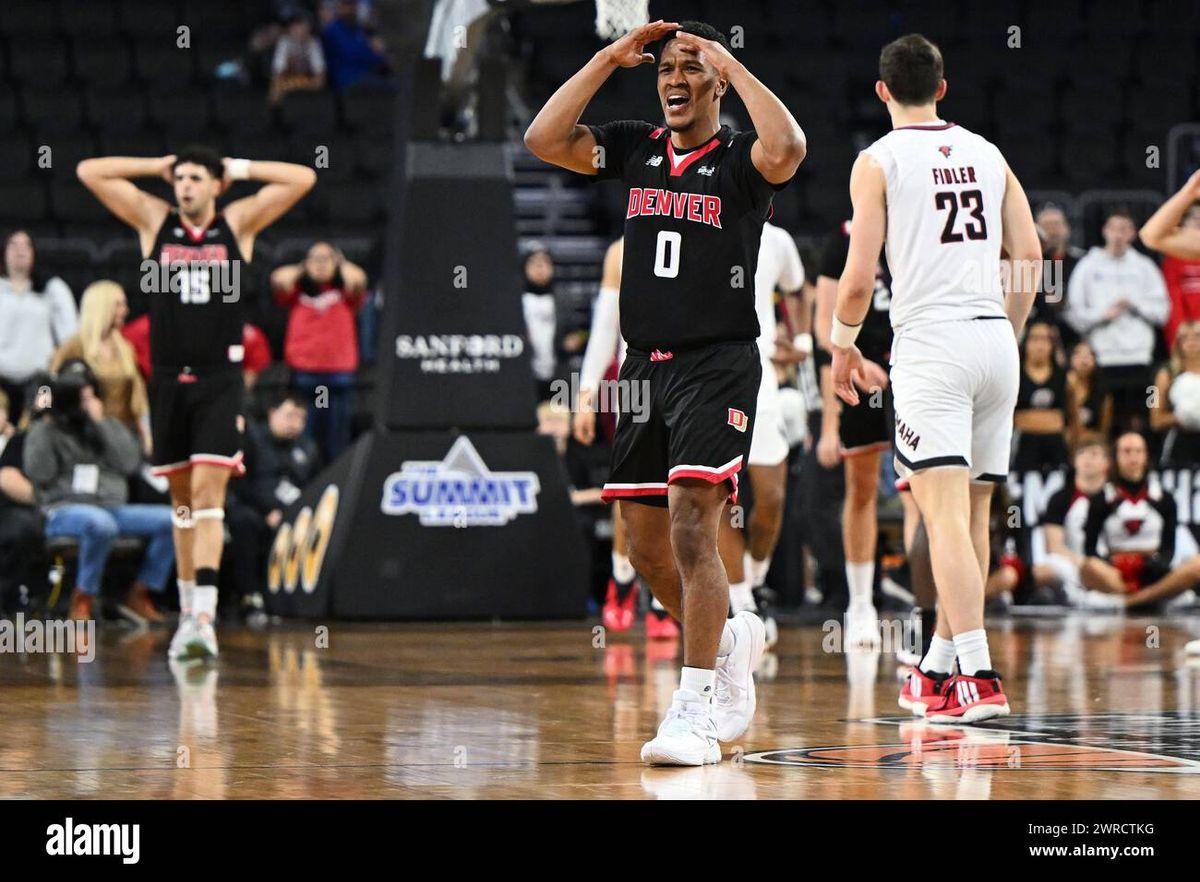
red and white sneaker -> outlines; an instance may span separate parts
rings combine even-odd
[[[977,671],[975,676],[956,675],[949,678],[942,686],[940,702],[927,706],[925,717],[932,723],[974,723],[1009,714],[1009,703],[1003,691],[1000,675],[993,670]]]
[[[930,675],[924,672],[917,666],[913,666],[905,680],[897,702],[901,708],[909,710],[916,716],[926,716],[928,706],[940,704],[942,698],[942,689],[951,676],[947,674],[938,674]]]
[[[645,628],[646,638],[650,640],[676,640],[680,634],[679,628],[672,616],[664,610],[657,610],[652,608],[646,612],[645,621]]]
[[[609,631],[618,632],[628,631],[632,626],[636,617],[636,607],[638,594],[635,582],[626,587],[622,598],[615,579],[610,578],[602,613],[603,626]]]

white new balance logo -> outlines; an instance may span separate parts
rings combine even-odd
[[[646,162],[646,165],[656,167],[660,166],[664,158],[660,155],[650,157]]]
[[[957,696],[961,705],[965,705],[981,700],[975,683],[967,681],[959,680],[956,685],[957,689]]]

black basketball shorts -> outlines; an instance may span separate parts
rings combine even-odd
[[[208,464],[228,467],[239,475],[244,473],[241,432],[240,428],[244,387],[241,372],[235,369],[201,376],[195,374],[156,370],[151,377],[148,390],[153,444],[153,474],[166,475],[186,469],[195,464]]]
[[[736,502],[738,475],[749,456],[762,368],[758,347],[754,342],[728,342],[673,352],[628,350],[618,378],[622,401],[614,441],[609,479],[602,491],[603,500],[624,499],[666,507],[669,483],[685,478],[698,478],[712,483],[729,482],[731,501]]]

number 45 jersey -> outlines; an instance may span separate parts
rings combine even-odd
[[[950,122],[898,127],[862,151],[876,160],[887,178],[887,226],[885,251],[891,274],[891,323],[896,332],[930,323],[1006,315],[1000,271],[1001,211],[1007,180],[1007,166],[999,150],[986,139]]]
[[[243,360],[243,327],[246,311],[242,288],[248,280],[248,261],[243,260],[235,237],[223,215],[218,213],[208,226],[200,229],[192,228],[172,209],[157,234],[152,251],[147,259],[159,263],[153,270],[153,286],[149,287],[151,360],[153,368],[174,373],[186,368],[197,374],[240,368]],[[150,277],[143,272],[143,284]]]
[[[755,341],[760,331],[756,314],[754,282],[763,223],[769,217],[773,194],[787,184],[774,185],[765,180],[751,161],[750,150],[757,137],[753,132],[736,132],[723,125],[710,140],[685,152],[674,149],[668,129],[637,121],[619,121],[589,127],[597,143],[596,162],[598,178],[619,178],[629,185],[625,214],[625,239],[619,307],[622,334],[631,348],[643,351],[685,349],[724,341]]]

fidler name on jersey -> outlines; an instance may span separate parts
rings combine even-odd
[[[948,167],[934,167],[932,171],[934,184],[957,184],[976,183],[976,172],[973,166],[952,168]]]
[[[630,187],[626,219],[638,216],[667,216],[709,225],[721,230],[721,200],[720,196],[679,192],[654,188]]]
[[[196,291],[232,295],[235,300],[240,289],[240,260],[230,259],[228,248],[223,244],[188,245],[169,243],[163,245],[158,259],[148,258],[142,261],[140,267],[142,274],[140,286],[143,293],[176,293]]]

